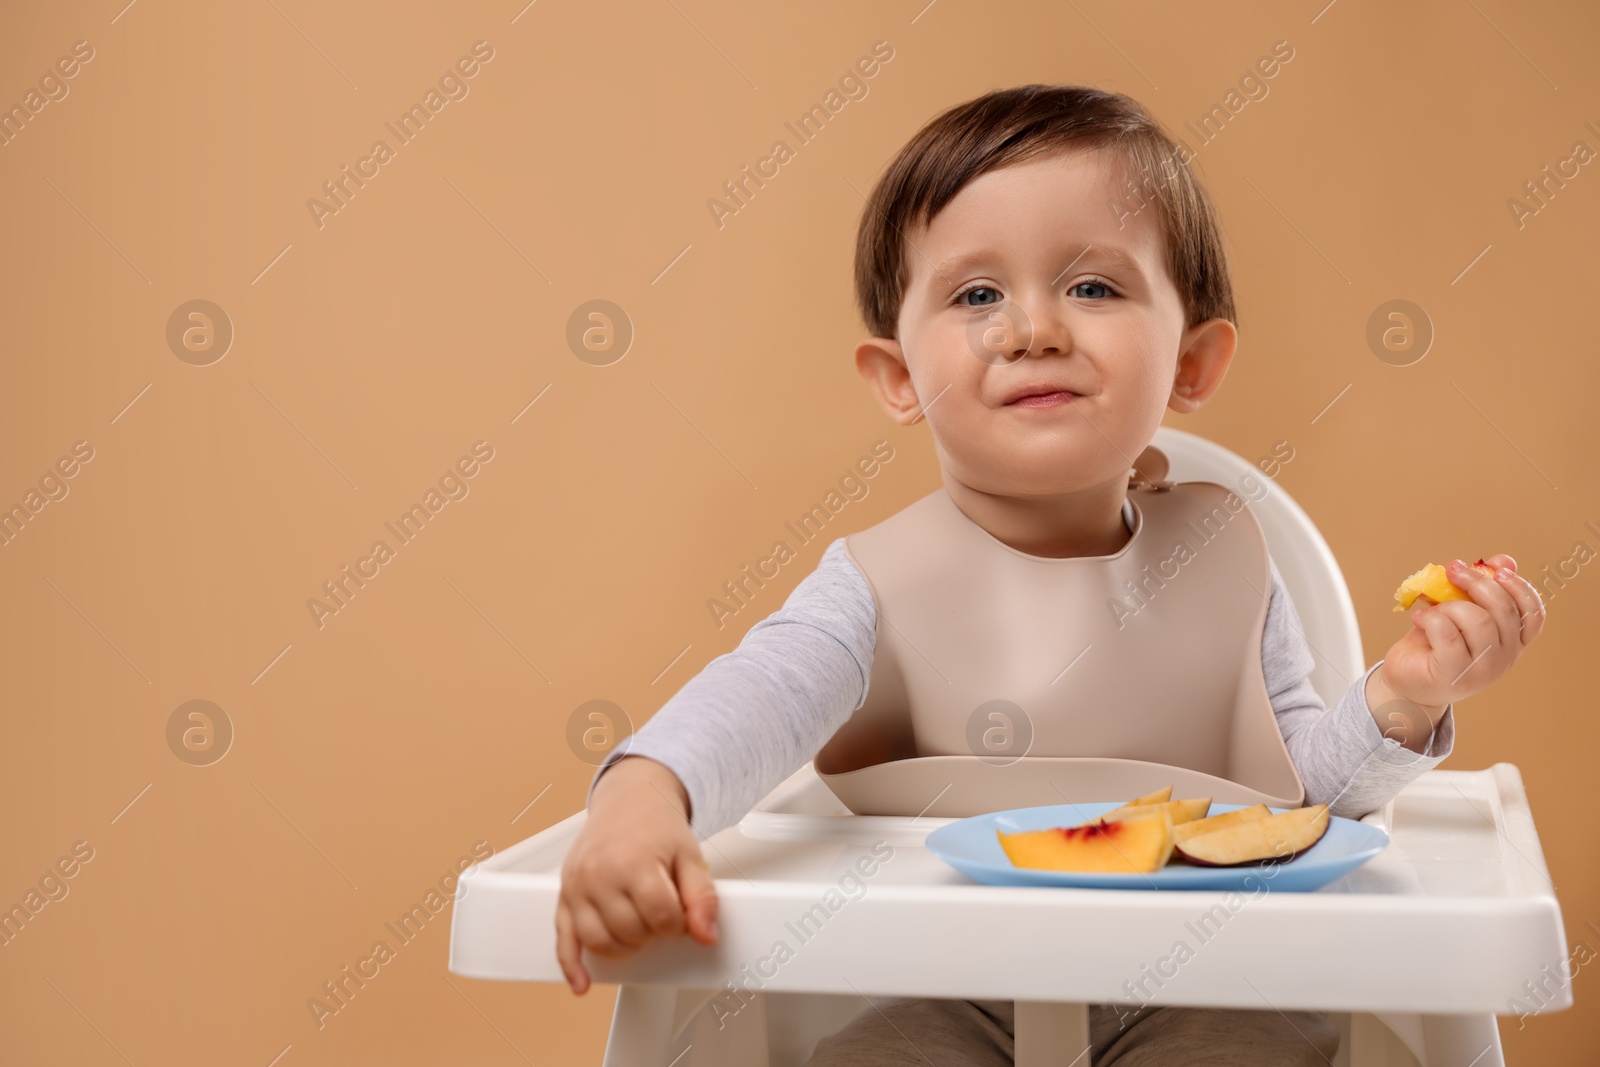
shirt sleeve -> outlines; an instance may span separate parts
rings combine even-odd
[[[626,754],[647,756],[669,767],[682,782],[689,799],[691,829],[703,839],[736,822],[760,800],[814,755],[865,701],[876,637],[876,609],[869,586],[845,553],[843,537],[828,545],[815,571],[800,582],[779,610],[753,625],[735,649],[713,659],[670,698],[651,719],[609,753],[590,782],[589,798],[602,775]]]
[[[1453,749],[1454,733],[1453,705],[1447,705],[1423,752],[1413,752],[1379,729],[1365,699],[1366,681],[1381,659],[1355,680],[1330,710],[1309,681],[1315,660],[1292,601],[1274,561],[1271,565],[1272,590],[1262,641],[1263,672],[1279,728],[1305,789],[1305,804],[1328,803],[1331,814],[1356,819],[1383,806],[1410,782],[1448,757]]]

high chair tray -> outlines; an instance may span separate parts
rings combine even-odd
[[[732,984],[763,990],[1090,1002],[1127,1002],[1135,996],[1171,1004],[1430,1013],[1500,1012],[1568,958],[1560,912],[1517,768],[1504,762],[1479,771],[1430,770],[1365,820],[1386,830],[1392,841],[1379,855],[1315,892],[1169,890],[979,885],[926,851],[923,838],[952,819],[846,815],[808,762],[743,819],[702,843],[720,898],[720,941],[708,947],[687,937],[651,942],[626,959],[584,955],[594,982],[720,989]],[[562,983],[553,922],[564,855],[587,816],[582,811],[468,869],[460,878],[453,914],[449,969],[475,978]],[[1571,1006],[1570,983],[1543,984],[1544,1011]]]

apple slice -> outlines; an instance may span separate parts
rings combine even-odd
[[[1331,821],[1326,804],[1317,804],[1249,820],[1221,829],[1192,836],[1174,847],[1178,854],[1191,863],[1203,866],[1233,866],[1264,861],[1286,861],[1315,844],[1325,833]]]
[[[1204,818],[1208,811],[1211,802],[1210,798],[1194,798],[1173,800],[1157,803],[1137,803],[1131,802],[1106,813],[1099,817],[1098,821],[1110,822],[1148,814],[1159,808],[1164,808],[1168,811],[1175,826]]]
[[[1169,801],[1173,787],[1169,785],[1161,789],[1135,798],[1129,801],[1124,807],[1160,803]]]
[[[1148,814],[1106,823],[1095,822],[1080,826],[1008,833],[996,829],[1000,845],[1015,866],[1038,869],[1098,873],[1146,873],[1158,870],[1166,864],[1173,850],[1171,817],[1163,807]]]
[[[1227,828],[1242,823],[1270,816],[1272,814],[1268,806],[1263,803],[1175,825],[1174,830],[1175,843],[1180,843],[1197,835]]]

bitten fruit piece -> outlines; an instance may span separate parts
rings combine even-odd
[[[1242,823],[1267,817],[1272,814],[1268,806],[1264,804],[1257,804],[1251,806],[1180,824],[1174,826],[1175,845],[1197,835],[1227,828]]]
[[[1106,823],[1094,822],[1081,826],[1009,833],[996,829],[1000,845],[1015,866],[1036,869],[1100,873],[1147,873],[1159,870],[1167,863],[1173,848],[1171,817],[1164,808],[1153,813]]]
[[[1469,600],[1471,596],[1449,581],[1444,566],[1429,563],[1404,580],[1394,594],[1397,604],[1393,610],[1399,612],[1407,611],[1419,597],[1433,604],[1449,600]],[[1495,568],[1480,557],[1472,566],[1491,577],[1495,575]]]
[[[1321,839],[1330,824],[1327,804],[1317,804],[1249,820],[1229,827],[1193,836],[1174,846],[1177,853],[1189,862],[1203,866],[1233,866],[1270,860],[1285,861],[1309,848]]]

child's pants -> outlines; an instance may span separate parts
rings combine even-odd
[[[1058,1067],[1148,1067],[1216,1065],[1259,1067],[1321,1067],[1332,1060],[1340,1045],[1338,1029],[1325,1012],[1197,1008],[1176,1006],[1091,1004],[1089,1008],[1090,1048],[1089,1062],[1073,1061],[1071,1053],[1061,1055]],[[929,1067],[1009,1067],[1013,1064],[1014,1010],[1013,1001],[884,997],[872,1003],[841,1030],[820,1040],[805,1067]]]

